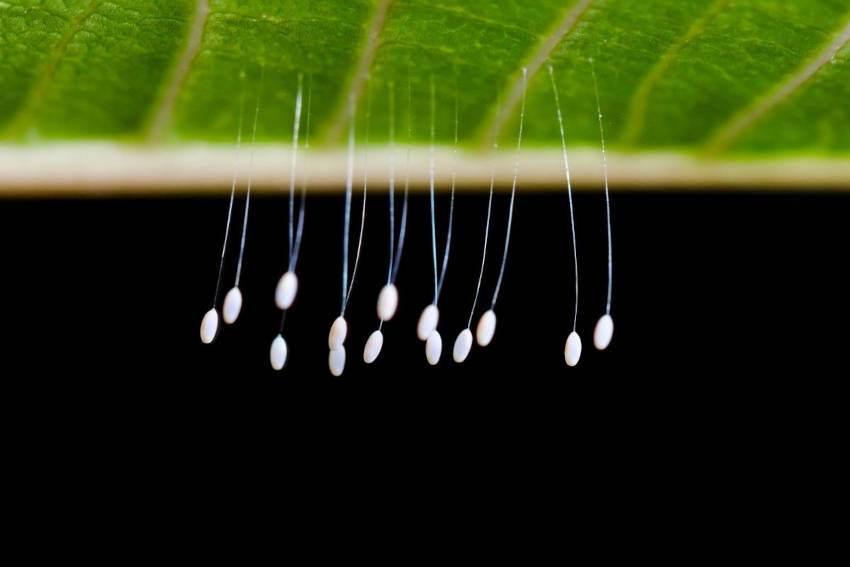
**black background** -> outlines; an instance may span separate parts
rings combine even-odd
[[[120,376],[141,372],[154,380],[168,376],[243,384],[256,379],[282,381],[288,388],[335,388],[342,384],[378,384],[396,392],[451,388],[454,392],[494,387],[526,393],[564,383],[638,391],[638,384],[694,388],[692,377],[706,369],[724,383],[745,375],[751,392],[775,371],[837,372],[845,351],[847,213],[850,197],[838,194],[702,193],[616,193],[612,194],[614,250],[614,339],[609,350],[601,354],[592,347],[592,328],[603,311],[606,284],[604,202],[600,193],[579,193],[576,198],[580,278],[579,331],[585,346],[578,368],[567,368],[562,355],[572,312],[572,265],[566,195],[519,193],[506,276],[497,308],[498,326],[494,342],[486,349],[475,347],[466,363],[457,366],[450,358],[454,338],[465,325],[477,276],[486,207],[486,193],[458,195],[453,248],[440,306],[443,359],[435,369],[426,364],[423,345],[415,336],[416,319],[433,294],[428,203],[425,195],[412,196],[408,237],[398,282],[401,297],[399,313],[385,328],[385,346],[377,362],[367,367],[362,360],[363,344],[376,325],[375,300],[387,274],[387,198],[378,190],[369,199],[363,256],[348,312],[347,368],[342,378],[331,378],[327,368],[327,333],[340,305],[342,195],[309,197],[300,267],[301,289],[285,325],[290,360],[282,373],[272,372],[267,353],[280,321],[272,293],[286,262],[286,199],[263,197],[253,199],[242,287],[245,299],[241,317],[234,326],[221,326],[215,345],[200,344],[199,320],[212,303],[228,197],[125,200],[7,200],[0,203],[0,228],[4,242],[6,365],[24,374],[51,369],[69,376]],[[476,322],[493,292],[503,242],[508,194],[496,195],[490,252]],[[222,290],[232,285],[237,239],[233,237]],[[437,200],[441,247],[449,197],[440,193]],[[233,211],[238,233],[242,200]],[[352,225],[352,250],[356,242],[356,219]],[[658,375],[676,376],[660,384]]]

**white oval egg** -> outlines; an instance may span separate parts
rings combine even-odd
[[[343,316],[339,316],[334,321],[329,332],[328,343],[329,348],[332,350],[342,347],[347,335],[347,322]]]
[[[431,334],[436,330],[439,319],[439,310],[435,304],[429,304],[422,312],[417,325],[417,335],[419,339],[424,341],[428,339]]]
[[[455,362],[460,363],[464,361],[468,356],[471,350],[473,341],[473,336],[471,330],[468,328],[461,331],[455,342],[453,350],[453,358]]]
[[[287,344],[282,335],[278,334],[272,342],[270,350],[270,359],[271,365],[274,370],[281,370],[284,366],[286,362],[288,354],[288,349]]]
[[[278,308],[285,310],[290,308],[294,301],[298,288],[298,279],[296,275],[293,271],[288,271],[281,276],[275,291],[275,302]]]
[[[582,350],[582,345],[581,340],[577,332],[574,331],[570,333],[566,342],[564,354],[566,363],[569,366],[575,366],[579,361]]]
[[[490,344],[494,336],[496,328],[496,316],[494,311],[491,308],[482,315],[477,326],[476,333],[476,339],[479,346],[485,347]]]
[[[383,345],[384,338],[382,332],[379,330],[375,330],[370,336],[365,344],[363,356],[365,362],[369,364],[375,361],[380,353]]]
[[[397,309],[399,299],[398,290],[394,284],[388,282],[381,290],[378,297],[377,306],[377,313],[380,320],[385,321],[389,321],[394,315]]]
[[[341,376],[344,370],[346,359],[346,354],[344,346],[340,346],[339,348],[330,350],[328,362],[331,374],[336,377]]]
[[[218,313],[216,309],[212,308],[203,317],[200,329],[200,336],[203,343],[208,344],[212,343],[216,336],[218,328]]]
[[[234,323],[240,314],[243,301],[243,298],[241,292],[238,287],[234,287],[226,294],[223,305],[222,318],[226,324],[230,324]]]
[[[426,350],[426,358],[429,364],[434,365],[438,364],[442,351],[442,341],[440,333],[436,330],[433,330],[427,338],[425,352]]]
[[[593,337],[595,346],[599,351],[606,349],[609,345],[612,339],[614,329],[613,320],[609,314],[604,314],[598,321],[595,328]]]

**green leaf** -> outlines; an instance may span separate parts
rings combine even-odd
[[[599,148],[599,133],[590,59],[594,61],[608,145],[617,157],[662,154],[697,166],[753,158],[827,159],[835,177],[846,176],[850,144],[850,4],[845,0],[394,0],[2,0],[0,8],[0,176],[23,151],[36,152],[59,141],[102,141],[178,151],[188,145],[233,143],[243,102],[249,107],[260,96],[259,142],[287,143],[291,138],[297,77],[311,85],[311,148],[331,150],[343,144],[349,119],[348,100],[357,100],[357,138],[369,137],[371,148],[388,142],[392,97],[397,142],[428,143],[431,125],[429,91],[433,82],[436,102],[435,137],[442,145],[452,145],[456,107],[460,145],[469,150],[489,148],[495,135],[504,149],[515,145],[523,67],[529,71],[524,144],[530,153],[553,154],[560,145],[548,68],[551,64],[563,108],[569,147]],[[114,183],[127,182],[118,167]],[[554,172],[550,184],[562,183]]]

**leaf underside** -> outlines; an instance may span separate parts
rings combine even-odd
[[[590,59],[595,67],[608,147],[621,152],[667,151],[716,156],[808,156],[845,158],[850,153],[850,5],[846,0],[572,0],[202,0],[2,0],[0,8],[0,143],[34,145],[57,141],[98,140],[163,144],[233,142],[242,108],[248,118],[259,95],[258,141],[288,143],[292,135],[294,101],[299,73],[310,92],[310,145],[333,148],[344,142],[351,98],[357,99],[356,136],[377,145],[388,142],[392,120],[397,143],[429,141],[431,124],[429,89],[433,81],[435,96],[434,134],[438,143],[452,143],[457,108],[459,144],[468,148],[488,148],[497,134],[503,148],[515,142],[520,109],[516,95],[524,67],[530,69],[523,142],[528,147],[557,148],[560,142],[548,69],[552,66],[564,114],[568,144],[598,147],[599,131]]]

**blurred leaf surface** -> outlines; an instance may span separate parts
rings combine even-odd
[[[311,135],[314,145],[338,145],[352,95],[357,101],[357,136],[366,136],[366,114],[372,143],[388,140],[391,107],[398,141],[428,142],[430,132],[429,91],[433,82],[436,106],[435,137],[442,143],[453,138],[456,104],[461,144],[486,148],[497,131],[505,145],[515,136],[519,107],[511,99],[525,66],[535,72],[528,84],[526,139],[530,147],[555,147],[559,142],[547,65],[552,64],[566,119],[568,142],[577,145],[598,145],[596,107],[589,59],[594,59],[609,146],[623,151],[666,150],[700,153],[708,149],[727,154],[850,155],[850,4],[845,0],[394,0],[2,0],[0,8],[0,136],[7,143],[97,139],[148,142],[228,142],[234,140],[242,100],[254,101],[262,85],[259,140],[286,142],[291,135],[292,113],[298,74],[312,87]],[[788,93],[781,91],[826,54],[830,56]],[[193,30],[199,31],[199,42],[191,42]]]

